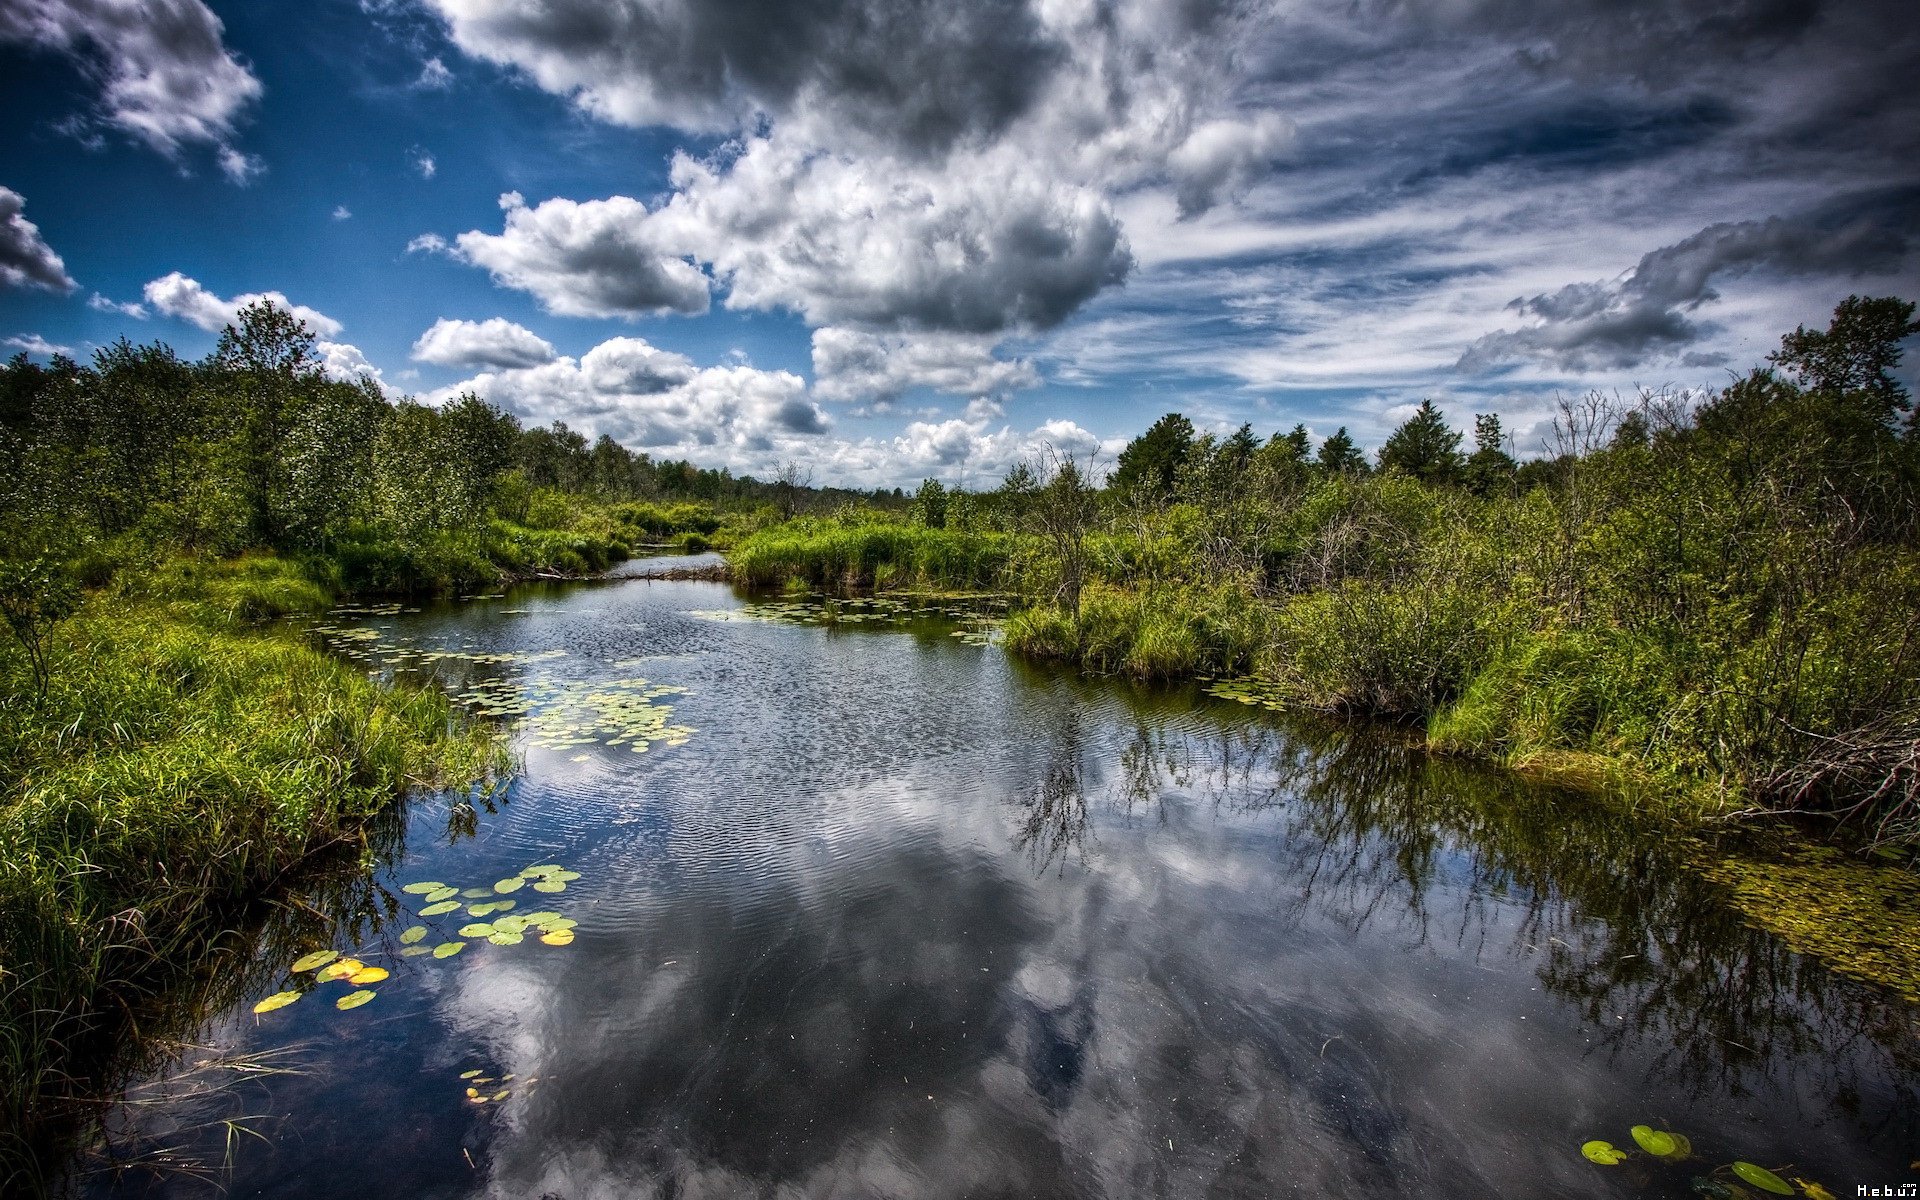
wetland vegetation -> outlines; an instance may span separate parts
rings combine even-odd
[[[511,772],[513,750],[587,764],[604,751],[678,750],[696,733],[665,704],[686,689],[625,674],[589,681],[489,676],[536,669],[539,653],[389,646],[364,623],[416,610],[339,605],[352,596],[494,598],[515,582],[588,578],[645,550],[724,548],[731,578],[768,602],[675,616],[858,631],[938,632],[941,641],[1143,682],[1196,681],[1214,696],[1271,711],[1313,710],[1390,722],[1392,738],[1268,748],[1322,846],[1392,844],[1431,870],[1448,835],[1474,844],[1477,868],[1645,939],[1712,926],[1713,949],[1547,957],[1543,978],[1601,1028],[1629,994],[1660,1010],[1636,1029],[1713,1021],[1712,1039],[1810,1044],[1802,1021],[1871,1025],[1876,996],[1920,1000],[1920,903],[1913,873],[1920,809],[1920,420],[1891,372],[1916,324],[1905,301],[1855,298],[1723,390],[1562,401],[1549,454],[1521,462],[1495,416],[1477,419],[1472,451],[1431,404],[1421,405],[1369,465],[1341,430],[1315,446],[1306,429],[1214,436],[1169,413],[1106,465],[1054,455],[979,493],[927,481],[914,495],[812,488],[796,467],[767,482],[650,458],[561,426],[534,430],[471,396],[435,409],[322,377],[305,327],[267,303],[248,308],[204,363],[120,342],[86,365],[15,358],[0,374],[0,601],[11,636],[0,652],[0,1123],[0,1177],[11,1187],[45,1183],[51,1132],[147,1060],[127,1057],[126,1034],[179,1035],[245,996],[268,1015],[328,981],[349,983],[336,1008],[364,1005],[388,968],[313,944],[335,903],[378,925],[363,877],[403,852],[393,799],[413,788],[486,796]],[[1567,851],[1600,825],[1654,811],[1681,823],[1664,855],[1688,870],[1660,915],[1631,912],[1612,870],[1643,879],[1643,867]],[[506,915],[512,898],[445,895],[404,887],[461,922],[433,946],[409,923],[395,957],[453,956],[463,941],[573,943],[573,915]],[[1796,951],[1891,992],[1842,990],[1844,1012],[1689,1005],[1728,970],[1727,940],[1790,997],[1821,992]],[[1031,788],[1021,845],[1049,865],[1083,844],[1089,817],[1072,754]],[[1457,757],[1514,766],[1530,791],[1460,785],[1503,810],[1441,809]],[[359,883],[292,915],[260,908],[309,873],[345,863]],[[1683,1158],[1677,1133],[1637,1124],[1587,1157]],[[571,870],[506,865],[494,890],[563,890]],[[1145,730],[1122,775],[1172,761]],[[1358,888],[1384,865],[1353,861],[1325,878]],[[1597,818],[1579,793],[1625,800]],[[1681,916],[1685,904],[1745,917]],[[1737,1070],[1714,1054],[1700,1072]]]

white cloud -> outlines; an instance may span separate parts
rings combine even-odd
[[[221,299],[198,282],[176,271],[145,284],[144,299],[155,311],[190,323],[211,333],[237,322],[240,309],[253,302],[268,301],[304,322],[311,332],[323,339],[336,337],[343,329],[341,323],[309,307],[292,303],[284,294],[277,291],[244,294],[228,299]]]
[[[387,384],[380,369],[369,361],[360,349],[354,345],[320,339],[316,344],[323,372],[330,377],[345,382],[358,382],[363,378],[371,381],[390,398],[399,396],[400,391]]]
[[[257,156],[245,154],[229,146],[221,146],[216,153],[216,163],[232,183],[244,186],[258,176],[266,172],[265,162]]]
[[[96,292],[88,300],[88,307],[96,311],[114,313],[142,320],[146,319],[148,315],[146,308],[138,302],[116,302]]]
[[[912,387],[927,387],[947,394],[976,396],[1035,386],[1040,381],[1031,364],[1023,360],[1004,361],[993,356],[993,338],[961,334],[877,334],[839,327],[817,328],[812,335],[812,358],[816,394],[826,400],[876,400],[889,403]]]
[[[73,349],[69,346],[52,343],[38,334],[25,334],[6,338],[3,344],[34,356],[50,357],[56,355],[70,355]]]
[[[352,215],[351,211],[343,204],[336,206],[331,213],[331,219],[335,221],[343,221],[351,219]]]
[[[413,345],[411,356],[415,361],[450,367],[488,366],[506,368],[523,368],[550,362],[555,358],[554,346],[523,327],[499,317],[477,322],[442,318],[420,336]]]
[[[825,413],[806,395],[806,381],[791,372],[762,370],[742,364],[699,368],[683,356],[656,348],[638,338],[614,338],[598,345],[577,360],[565,355],[535,366],[484,372],[431,394],[429,400],[439,403],[469,391],[538,424],[560,419],[593,435],[607,434],[630,446],[700,456],[703,463],[717,458],[736,466],[771,462],[781,451],[817,441],[831,424]]]
[[[449,244],[441,235],[429,232],[417,236],[410,240],[406,248],[408,253],[419,253],[440,254],[449,252]]]
[[[646,206],[626,196],[582,203],[556,198],[529,209],[520,193],[508,192],[499,199],[506,216],[504,231],[496,236],[473,231],[459,235],[452,252],[462,260],[488,270],[496,283],[532,293],[548,311],[567,316],[630,317],[668,312],[701,313],[708,307],[708,282],[698,268],[680,259],[661,241]],[[415,239],[422,249],[439,250],[445,243],[436,238],[431,242]]]
[[[259,80],[223,45],[223,22],[200,0],[11,0],[0,8],[0,41],[23,41],[74,57],[100,85],[99,120],[133,137],[169,158],[177,158],[185,145],[205,144],[219,148],[222,169],[238,182],[258,172],[257,162],[230,147],[240,114],[263,93]]]
[[[47,244],[36,225],[23,216],[24,198],[10,189],[0,186],[0,286],[11,288],[35,288],[66,294],[75,290],[78,285],[67,272],[62,257]]]
[[[444,90],[453,84],[453,75],[439,57],[431,57],[426,60],[414,86],[424,90]]]
[[[416,148],[410,155],[410,160],[414,168],[423,179],[431,180],[437,174],[437,164],[433,155],[425,150]]]

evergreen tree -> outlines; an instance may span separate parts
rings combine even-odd
[[[1475,414],[1475,451],[1466,461],[1463,480],[1469,490],[1482,497],[1505,493],[1512,489],[1517,465],[1504,449],[1504,435],[1498,414]]]
[[[1379,453],[1380,469],[1398,471],[1428,484],[1439,485],[1456,481],[1464,464],[1460,452],[1461,434],[1447,426],[1444,417],[1430,399],[1423,401],[1417,412],[1391,434]]]
[[[1328,474],[1345,475],[1364,475],[1368,470],[1365,459],[1344,427],[1340,426],[1335,433],[1323,441],[1318,453],[1318,463]]]
[[[1138,496],[1153,504],[1165,504],[1171,500],[1194,447],[1194,430],[1190,421],[1181,414],[1171,413],[1162,417],[1121,451],[1111,482],[1114,491],[1124,496]]]

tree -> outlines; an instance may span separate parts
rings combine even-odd
[[[1030,528],[1048,543],[1058,571],[1056,600],[1063,603],[1077,623],[1089,562],[1087,538],[1098,514],[1098,493],[1092,481],[1093,460],[1091,453],[1083,466],[1070,453],[1062,455],[1049,446],[1042,464],[1029,472],[1030,477],[1045,479],[1033,493],[1028,515]]]
[[[45,641],[51,626],[70,615],[79,605],[79,592],[70,576],[50,557],[43,554],[23,559],[0,560],[0,614],[26,653],[37,696],[44,698],[49,680],[49,669]]]
[[[1169,412],[1121,451],[1110,486],[1118,493],[1158,505],[1169,502],[1194,447],[1194,429],[1190,421],[1181,414]]]
[[[1367,464],[1345,427],[1341,425],[1335,433],[1323,441],[1318,453],[1318,464],[1331,475],[1367,474]]]
[[[1802,326],[1783,337],[1780,349],[1769,355],[1769,360],[1796,375],[1807,389],[1837,398],[1846,397],[1883,421],[1892,421],[1896,413],[1909,407],[1906,391],[1890,374],[1904,356],[1900,342],[1920,332],[1920,322],[1914,321],[1915,303],[1891,297],[1865,298],[1853,294],[1838,304],[1827,331],[1814,331]]]
[[[212,365],[226,386],[229,403],[233,405],[241,485],[250,516],[251,531],[255,539],[268,545],[280,544],[287,524],[282,505],[286,497],[287,467],[282,449],[296,411],[321,373],[315,338],[304,322],[267,300],[250,303],[240,310],[237,323],[225,326],[212,357]]]
[[[914,521],[929,528],[945,528],[947,516],[947,491],[937,479],[927,478],[920,486],[915,495],[912,508]]]
[[[1458,478],[1463,465],[1459,447],[1463,436],[1447,426],[1444,417],[1430,399],[1423,401],[1416,413],[1391,434],[1379,453],[1380,469],[1398,471],[1430,485],[1449,484]]]
[[[1517,465],[1504,448],[1504,435],[1498,414],[1475,414],[1476,450],[1466,461],[1463,480],[1468,489],[1477,495],[1485,497],[1508,492],[1513,486]]]
[[[774,478],[774,492],[782,520],[791,520],[797,511],[800,491],[811,489],[813,479],[812,469],[802,467],[798,461],[790,458],[781,465]]]

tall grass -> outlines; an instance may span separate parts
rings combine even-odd
[[[222,911],[270,888],[324,851],[361,844],[371,823],[407,787],[465,784],[505,765],[487,732],[460,722],[439,692],[377,686],[362,673],[281,631],[253,626],[260,617],[324,604],[326,594],[285,561],[260,558],[225,564],[180,562],[92,597],[53,633],[51,682],[43,698],[24,685],[22,658],[13,647],[0,653],[0,1125],[0,1159],[18,1163],[49,1096],[62,1090],[72,1051],[145,993],[188,970],[219,930]]]
[[[729,562],[734,579],[749,586],[774,587],[797,583],[828,591],[907,587],[952,590],[994,590],[1007,586],[1014,538],[1004,533],[965,531],[877,521],[846,522],[827,519],[799,521],[752,533],[731,552]]]

